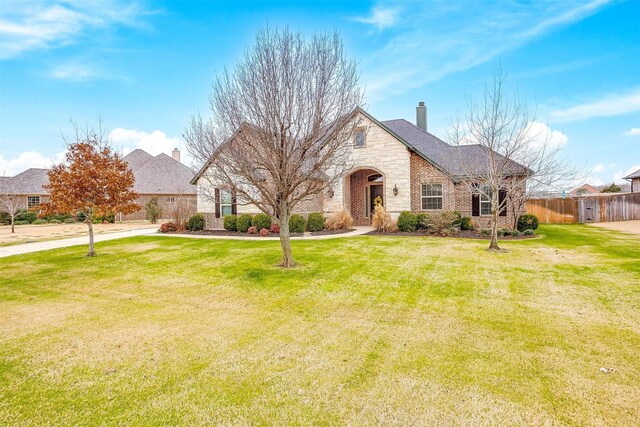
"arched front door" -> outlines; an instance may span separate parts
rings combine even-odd
[[[381,172],[371,168],[364,168],[356,171],[349,175],[347,181],[349,185],[349,199],[347,204],[350,208],[350,212],[354,220],[354,225],[370,225],[371,221],[371,217],[376,203],[380,203],[384,206],[385,203],[384,176]]]

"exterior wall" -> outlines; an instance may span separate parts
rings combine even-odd
[[[125,215],[118,215],[117,218],[120,221],[127,221],[146,220],[146,215],[144,207],[153,197],[157,197],[159,205],[162,209],[161,219],[169,219],[174,208],[178,203],[185,202],[189,208],[189,217],[197,212],[197,200],[195,195],[177,195],[159,194],[155,195],[149,194],[144,194],[137,198],[136,202],[141,208],[141,209],[133,213]],[[168,199],[173,197],[173,203]]]
[[[631,180],[631,192],[638,193],[640,193],[640,178],[635,178]]]
[[[350,211],[352,200],[357,196],[350,193],[353,191],[351,177],[352,173],[367,169],[383,174],[384,180],[384,193],[383,197],[385,207],[393,217],[397,218],[400,212],[411,209],[410,192],[410,154],[407,147],[366,117],[360,116],[362,125],[366,133],[364,147],[353,147],[351,153],[352,172],[347,174],[333,190],[333,197],[325,197],[324,212],[328,214],[344,210]],[[398,195],[394,197],[393,190],[397,185]],[[361,203],[364,207],[364,195]],[[358,184],[357,180],[354,184]]]

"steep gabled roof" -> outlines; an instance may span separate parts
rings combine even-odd
[[[640,169],[624,177],[623,179],[628,180],[634,179],[636,178],[640,178]]]
[[[34,168],[30,168],[13,177],[1,180],[3,187],[6,187],[6,191],[11,194],[26,194],[43,195],[48,193],[42,186],[49,183],[48,176],[49,169]]]
[[[152,158],[141,167],[137,168],[131,167],[135,176],[134,190],[140,194],[196,194],[196,189],[189,184],[194,175],[194,171],[188,167],[169,156],[163,153],[153,157],[144,152],[142,152]]]
[[[155,157],[145,151],[141,149],[136,149],[122,158],[129,164],[130,169],[136,170],[141,168]]]

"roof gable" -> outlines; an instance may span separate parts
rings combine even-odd
[[[622,179],[628,180],[638,178],[640,178],[640,169],[632,173],[627,176],[626,176]]]
[[[49,183],[48,175],[49,169],[35,168],[30,168],[10,178],[2,180],[2,184],[9,193],[14,194],[28,194],[43,195],[49,193],[42,187]]]
[[[150,159],[141,167],[137,168],[131,168],[134,174],[135,178],[134,190],[140,194],[195,194],[196,190],[190,183],[194,175],[194,171],[166,154],[162,153],[154,157],[149,155]]]

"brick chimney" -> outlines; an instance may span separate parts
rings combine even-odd
[[[174,148],[174,150],[172,152],[172,158],[177,161],[180,162],[180,150],[179,152],[178,148]]]
[[[427,109],[425,105],[425,102],[422,101],[421,100],[416,108],[416,126],[425,131],[427,131]]]

